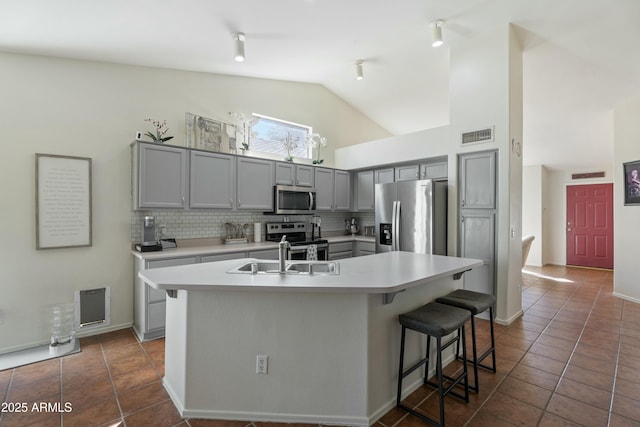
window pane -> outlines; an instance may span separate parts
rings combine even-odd
[[[287,156],[287,151],[283,142],[288,138],[293,142],[295,146],[291,151],[291,155],[298,158],[311,158],[310,150],[306,143],[307,135],[311,132],[311,128],[306,126],[293,124],[275,119],[256,115],[258,121],[251,127],[251,138],[250,147],[252,151],[258,151]]]

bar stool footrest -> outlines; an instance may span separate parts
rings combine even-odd
[[[437,421],[428,417],[425,415],[416,411],[413,409],[403,404],[400,404],[396,406],[404,410],[425,422],[437,427],[441,427],[441,424]]]

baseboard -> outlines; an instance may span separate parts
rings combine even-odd
[[[640,299],[635,298],[622,294],[615,292],[613,292],[613,295],[622,299],[628,301],[636,303],[640,303]]]
[[[520,309],[519,311],[514,314],[514,315],[507,319],[501,319],[497,317],[493,320],[497,323],[504,326],[508,326],[512,323],[518,318],[523,315],[523,311]]]

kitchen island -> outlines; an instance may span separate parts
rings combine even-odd
[[[146,270],[139,273],[140,277],[152,287],[169,291],[173,298],[167,298],[166,341],[164,386],[183,417],[353,425],[370,425],[395,405],[400,330],[396,316],[463,286],[458,274],[481,265],[479,260],[400,252],[392,252],[364,257],[340,260],[340,275],[231,274],[226,272],[252,260],[243,259]],[[416,359],[424,352],[425,338],[417,334],[408,336],[406,347],[407,360]],[[405,381],[407,394],[421,384],[419,369]],[[267,374],[256,374],[256,359],[259,354],[268,356]]]

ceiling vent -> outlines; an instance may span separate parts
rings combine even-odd
[[[461,133],[461,142],[463,145],[467,144],[478,143],[489,142],[494,140],[494,128],[489,126],[488,128],[466,132]]]

